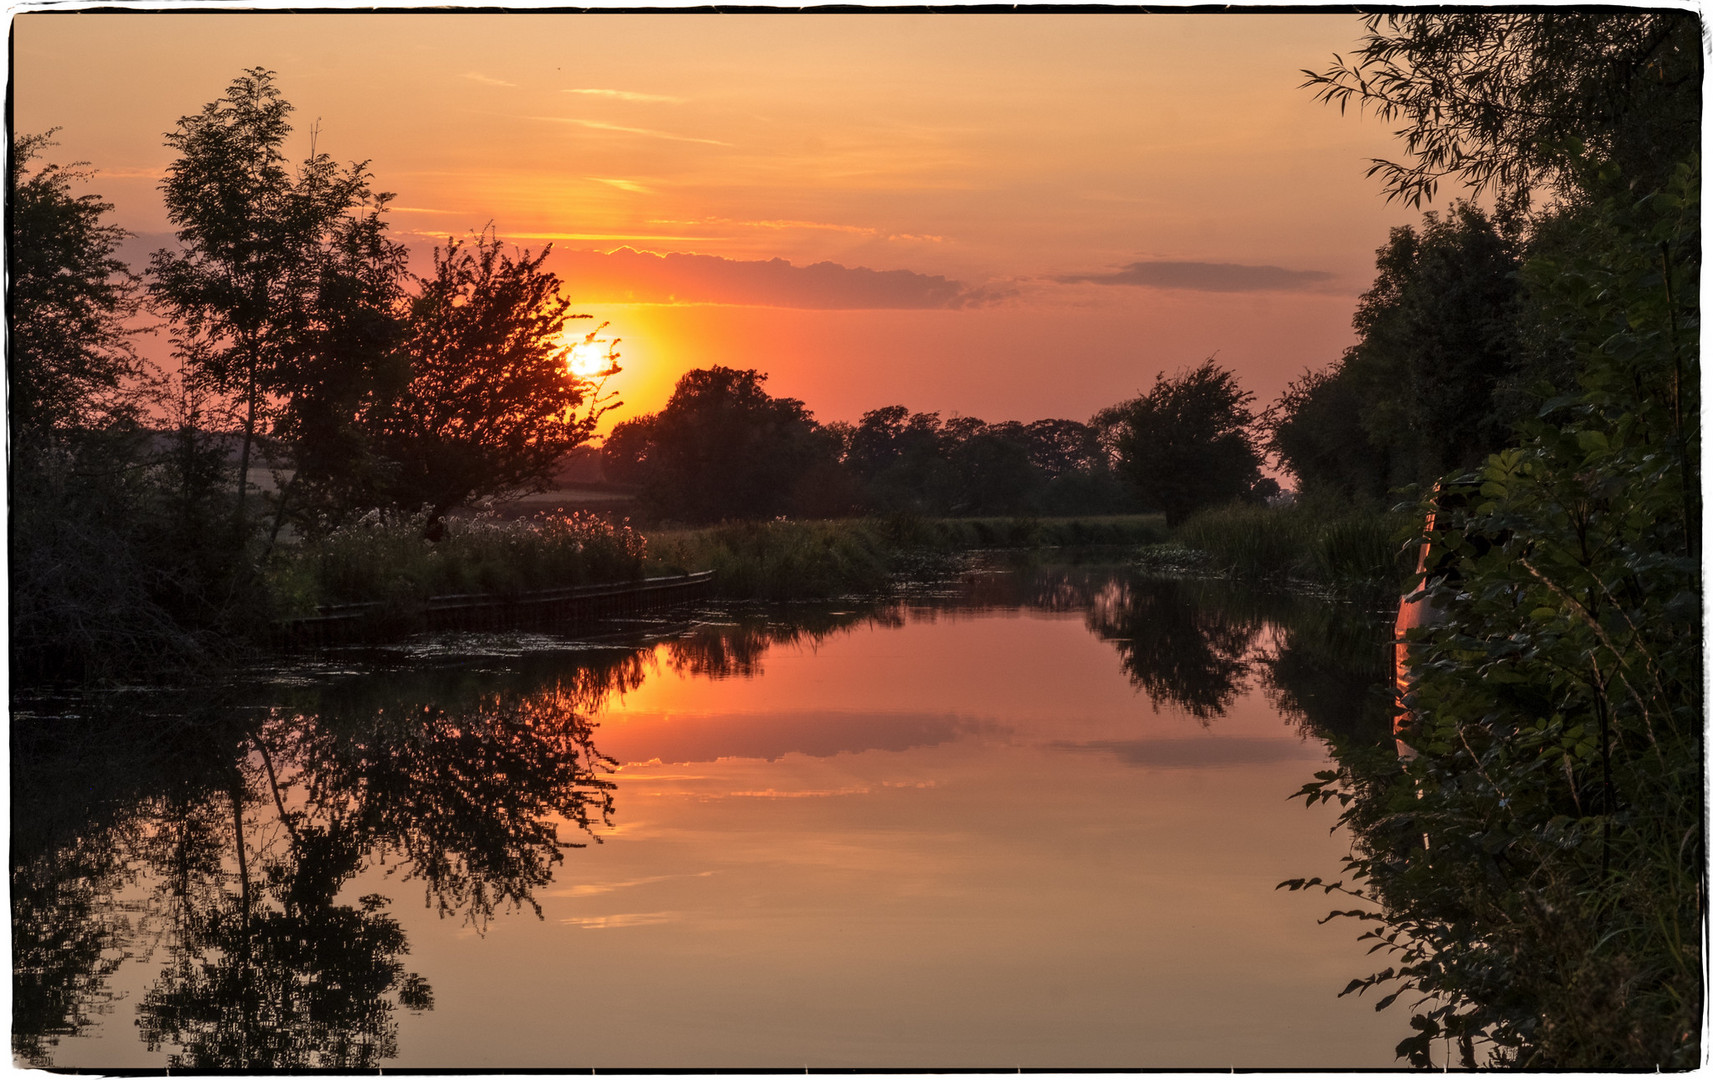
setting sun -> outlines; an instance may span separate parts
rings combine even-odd
[[[617,354],[614,348],[616,341],[582,339],[570,343],[567,356],[567,368],[572,374],[582,378],[598,378],[614,374],[617,370]]]

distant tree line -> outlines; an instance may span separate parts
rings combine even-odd
[[[1263,449],[1250,394],[1240,389],[1233,374],[1209,360],[1175,376],[1158,375],[1149,393],[1103,410],[1087,422],[1064,419],[988,423],[978,418],[914,411],[898,404],[865,412],[857,423],[818,423],[801,400],[769,396],[762,372],[718,367],[688,372],[660,412],[619,423],[605,441],[602,460],[608,478],[635,487],[650,512],[661,519],[693,523],[779,516],[834,517],[860,513],[909,513],[940,516],[1057,515],[1162,512],[1174,523],[1193,509],[1239,499],[1262,500],[1278,493],[1278,483],[1261,475]]]

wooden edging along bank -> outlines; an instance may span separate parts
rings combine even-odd
[[[495,630],[508,628],[580,625],[657,611],[701,598],[713,577],[712,570],[697,573],[649,578],[633,581],[530,591],[504,596],[487,593],[441,595],[429,598],[420,608],[402,611],[380,602],[320,606],[316,615],[282,620],[276,625],[283,644],[297,648],[380,640],[420,631],[457,630]]]

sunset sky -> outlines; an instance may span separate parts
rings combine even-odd
[[[1387,125],[1318,104],[1299,83],[1359,39],[1355,15],[1013,14],[172,14],[23,13],[13,20],[14,131],[60,130],[50,159],[88,161],[138,257],[170,240],[157,186],[170,159],[162,134],[221,93],[243,67],[267,66],[296,110],[289,156],[304,157],[315,125],[320,149],[343,161],[368,159],[380,189],[395,192],[391,224],[422,266],[437,240],[492,224],[502,238],[534,250],[549,242],[568,295],[622,340],[621,418],[657,409],[683,371],[717,363],[769,372],[771,392],[802,398],[821,420],[850,420],[885,404],[998,420],[1088,416],[1151,385],[1154,378],[1217,354],[1265,404],[1295,375],[1334,360],[1351,341],[1350,316],[1390,227],[1417,219],[1363,175],[1369,158],[1397,153]]]

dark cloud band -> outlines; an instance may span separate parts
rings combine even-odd
[[[869,309],[940,309],[982,306],[997,301],[999,293],[971,288],[945,277],[906,270],[880,271],[825,262],[800,267],[782,259],[743,261],[708,255],[682,253],[654,254],[623,247],[612,252],[580,251],[556,253],[551,264],[567,285],[567,293],[583,302],[708,303],[828,310]]]
[[[1055,281],[1068,284],[1085,283],[1215,292],[1288,291],[1310,290],[1332,281],[1332,273],[1314,270],[1293,270],[1276,266],[1190,261],[1148,261],[1132,263],[1114,272],[1059,276]]]

